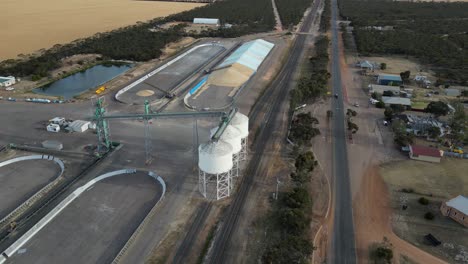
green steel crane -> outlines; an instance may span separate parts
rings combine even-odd
[[[238,110],[237,108],[232,108],[228,113],[220,111],[183,112],[151,112],[150,103],[146,100],[144,104],[144,114],[105,115],[104,99],[100,98],[97,100],[95,112],[93,119],[96,123],[96,128],[98,139],[98,153],[108,152],[113,146],[110,137],[108,122],[108,120],[115,119],[140,119],[144,120],[145,129],[144,130],[146,164],[150,164],[152,160],[152,150],[149,121],[154,118],[166,118],[189,117],[221,117],[221,120],[218,129],[211,139],[215,141],[219,140],[224,131]]]

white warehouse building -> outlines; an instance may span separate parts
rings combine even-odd
[[[194,18],[193,20],[193,24],[200,24],[215,25],[219,26],[220,25],[220,21],[219,19],[209,18]]]

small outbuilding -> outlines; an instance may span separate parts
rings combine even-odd
[[[375,65],[370,62],[366,60],[364,61],[359,62],[358,61],[357,66],[364,70],[374,71],[375,67],[373,66]]]
[[[193,24],[197,24],[214,25],[218,26],[220,25],[220,21],[219,19],[211,18],[194,18],[193,20]]]
[[[468,198],[464,196],[460,195],[446,202],[442,203],[441,207],[440,209],[442,214],[451,218],[466,227],[468,227]]]
[[[411,100],[408,98],[396,97],[382,96],[382,101],[384,102],[385,106],[400,105],[402,105],[408,108],[412,107],[411,106]]]
[[[73,132],[84,132],[87,130],[88,130],[90,123],[89,121],[77,120],[76,120],[69,124],[68,129]]]
[[[55,150],[62,150],[63,148],[63,144],[61,142],[53,140],[45,140],[47,141],[43,141],[42,144],[43,148]]]
[[[459,96],[461,95],[461,91],[459,89],[453,88],[447,88],[446,90],[445,88],[445,94],[448,96],[450,96],[454,97]]]
[[[429,162],[433,162],[440,163],[442,155],[441,151],[438,149],[424,146],[410,145],[409,148],[409,156],[411,159]]]
[[[380,85],[401,86],[400,85],[404,84],[400,75],[388,74],[379,74],[377,79],[377,83]]]

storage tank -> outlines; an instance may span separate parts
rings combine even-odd
[[[233,154],[238,154],[241,150],[241,132],[236,128],[231,125],[228,125],[224,131],[220,138],[220,140],[224,141],[230,144],[232,147]],[[211,129],[211,137],[215,134],[218,129],[218,127]]]
[[[237,112],[231,120],[230,125],[231,125],[236,128],[241,132],[241,138],[247,138],[249,133],[249,118],[245,115],[238,112]]]
[[[220,140],[216,141],[211,141],[205,144],[201,144],[199,147],[199,166],[200,170],[206,173],[211,174],[219,174],[228,172],[232,169],[233,165],[233,147],[227,142]]]

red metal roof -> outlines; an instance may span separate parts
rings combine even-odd
[[[439,149],[429,147],[413,145],[410,145],[410,150],[413,154],[414,155],[419,155],[435,157],[441,157],[441,154]]]

